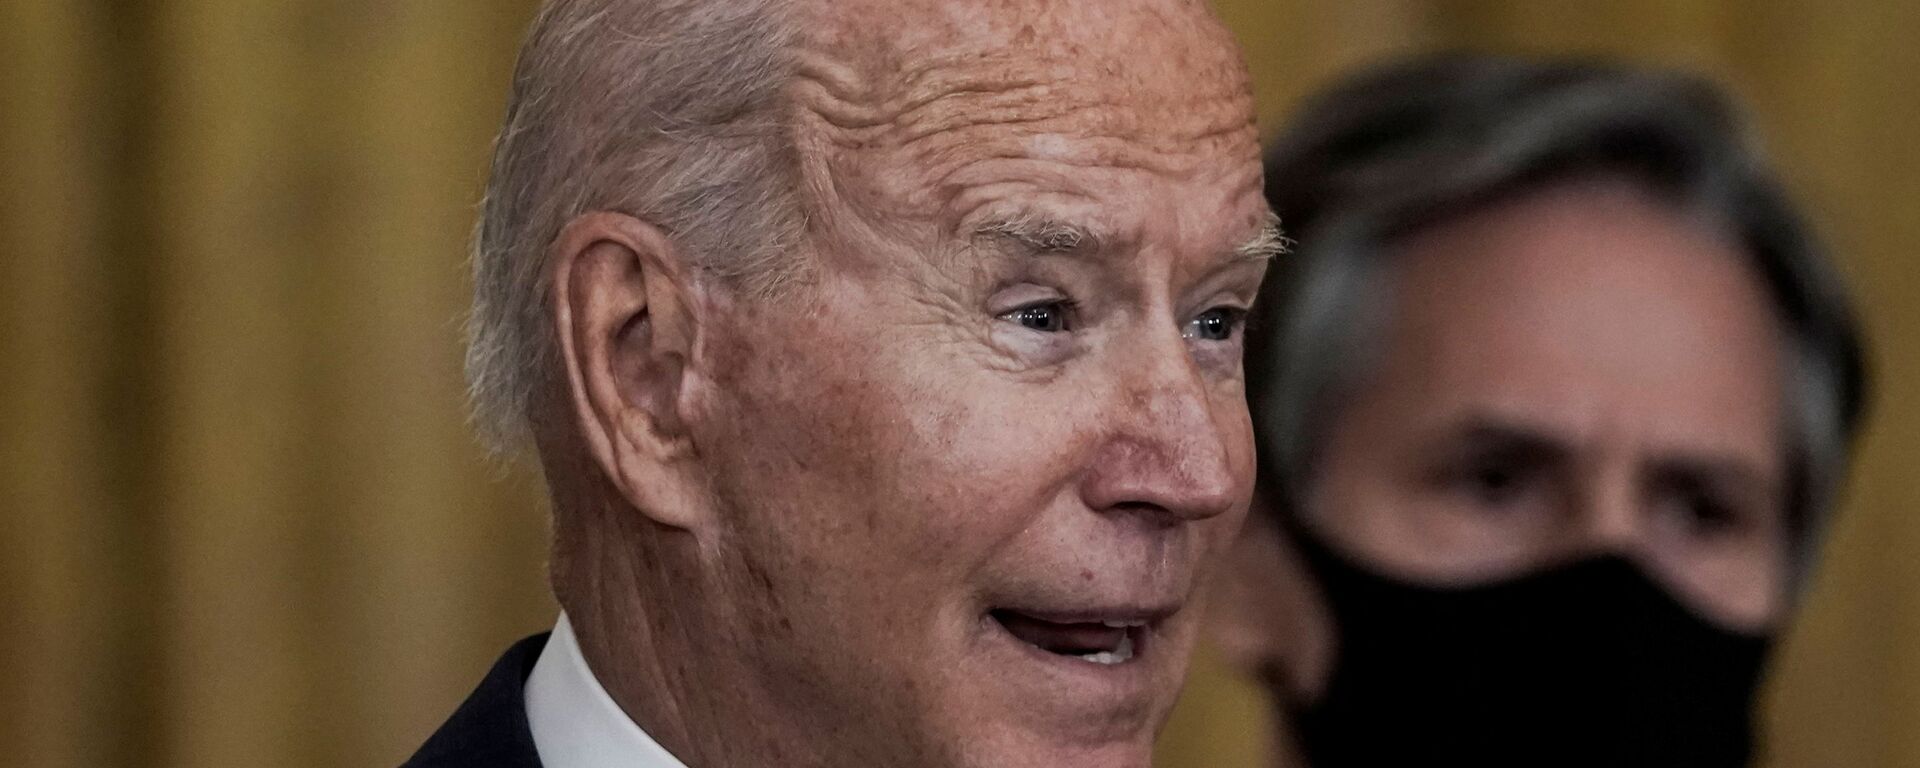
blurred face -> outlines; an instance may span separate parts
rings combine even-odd
[[[1437,584],[1472,584],[1606,552],[1631,557],[1687,605],[1725,627],[1752,630],[1768,627],[1783,613],[1787,574],[1781,342],[1764,290],[1732,245],[1624,181],[1602,179],[1561,185],[1430,229],[1406,242],[1392,272],[1392,305],[1376,367],[1349,393],[1326,435],[1308,520],[1326,539],[1387,573]]]
[[[1241,321],[1264,272],[1261,232],[1268,226],[1245,80],[1231,43],[1198,2],[1102,1],[996,11],[938,3],[836,2],[809,21],[797,91],[802,181],[811,198],[808,249],[815,275],[794,298],[732,307],[710,342],[717,379],[695,443],[728,447],[707,457],[728,524],[709,555],[732,575],[733,603],[753,647],[739,649],[786,709],[818,719],[824,761],[841,765],[1146,766],[1153,736],[1176,697],[1195,628],[1191,601],[1211,559],[1238,529],[1250,490],[1253,453],[1241,379]]]

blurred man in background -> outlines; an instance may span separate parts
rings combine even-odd
[[[479,232],[470,372],[481,417],[505,443],[523,433],[537,450],[554,503],[553,587],[564,612],[554,632],[516,646],[410,766],[1142,766],[1179,689],[1197,623],[1188,601],[1239,526],[1252,490],[1252,440],[1241,377],[1241,319],[1279,242],[1263,194],[1247,76],[1232,39],[1200,0],[957,3],[825,0],[557,0],[543,8],[522,55]]]
[[[1260,672],[1287,713],[1286,729],[1314,768],[1407,765],[1542,766],[1740,766],[1751,757],[1753,696],[1772,640],[1788,620],[1848,461],[1864,398],[1860,343],[1842,285],[1759,157],[1729,104],[1708,84],[1683,76],[1585,64],[1449,56],[1376,70],[1306,104],[1267,159],[1269,195],[1299,251],[1264,290],[1247,368],[1262,462],[1258,511],[1235,557],[1236,576],[1218,615],[1228,656]]]

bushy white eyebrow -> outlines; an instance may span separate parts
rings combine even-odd
[[[1279,217],[1270,211],[1261,229],[1256,235],[1235,249],[1235,256],[1242,261],[1268,261],[1290,252],[1294,242],[1283,234]]]
[[[1086,226],[1037,215],[1023,215],[990,220],[973,229],[974,237],[1008,241],[1033,254],[1064,254],[1100,251],[1106,246],[1105,238]]]
[[[1006,241],[1032,254],[1058,254],[1099,253],[1108,247],[1110,239],[1087,226],[1039,215],[1023,215],[990,220],[974,228],[971,234],[977,239],[981,238]],[[1290,251],[1293,244],[1283,233],[1277,216],[1269,212],[1263,225],[1255,235],[1232,250],[1233,261],[1250,262],[1269,261]]]

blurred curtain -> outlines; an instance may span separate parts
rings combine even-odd
[[[489,463],[466,433],[462,412],[458,325],[467,289],[462,253],[515,46],[533,0],[5,0],[0,3],[0,612],[0,742],[17,764],[66,768],[379,765],[397,763],[453,707],[510,639],[545,628],[552,610],[543,579],[545,520],[535,477]],[[1507,50],[1605,52],[1719,75],[1751,102],[1796,187],[1828,231],[1867,308],[1883,384],[1873,434],[1800,626],[1781,660],[1769,710],[1775,766],[1920,766],[1920,526],[1909,468],[1919,465],[1920,277],[1904,250],[1920,238],[1920,46],[1920,7],[1910,3],[1678,0],[1566,3],[1478,0],[1218,0],[1250,51],[1270,128],[1300,96],[1355,64],[1395,52],[1464,46]],[[1255,766],[1267,717],[1253,690],[1205,657],[1161,753],[1173,768]]]
[[[551,622],[543,580],[544,518],[530,479],[489,465],[464,427],[458,324],[466,293],[462,251],[514,49],[531,2],[352,0],[0,1],[0,212],[0,497],[5,620],[0,620],[0,739],[8,764],[71,768],[130,766],[334,766],[395,764],[439,721],[507,642]]]

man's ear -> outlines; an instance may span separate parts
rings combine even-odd
[[[639,219],[618,213],[594,212],[570,220],[553,243],[549,258],[550,304],[569,385],[570,407],[586,451],[630,504],[657,523],[688,530],[700,524],[707,510],[691,465],[694,452],[681,407],[689,363],[702,326],[693,270],[665,232]]]
[[[1332,664],[1333,627],[1313,579],[1265,505],[1258,501],[1214,584],[1208,614],[1209,634],[1221,659],[1242,673],[1285,688],[1277,692],[1292,698],[1317,698]]]

